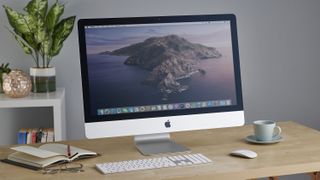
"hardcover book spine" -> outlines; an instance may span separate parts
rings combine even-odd
[[[34,129],[32,131],[32,144],[36,143],[36,137],[37,131],[38,130]]]
[[[38,128],[40,129],[34,128],[29,128],[27,129],[21,128],[17,134],[18,145],[19,144],[30,144],[39,143],[54,142],[54,132],[53,128]]]
[[[18,133],[18,144],[23,144],[23,140],[22,142],[23,136],[23,132],[20,130]]]
[[[36,134],[36,143],[40,143],[42,138],[42,133],[43,129],[41,128],[39,128],[38,132]]]
[[[27,133],[26,129],[20,129],[18,133],[18,144],[26,144],[27,138]]]
[[[42,134],[41,143],[46,143],[47,141],[47,130],[48,132],[47,128],[45,129],[43,129]]]
[[[26,143],[29,144],[33,143],[32,142],[32,129],[29,128],[27,131],[28,135],[27,133],[27,139]]]
[[[49,128],[48,131],[47,138],[47,142],[54,142],[54,132],[52,128]]]

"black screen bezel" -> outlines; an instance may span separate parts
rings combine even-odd
[[[237,32],[236,17],[234,14],[221,14],[215,15],[209,14],[211,15],[195,15],[173,16],[163,16],[141,17],[110,18],[84,19],[80,19],[78,22],[78,30],[79,46],[81,66],[82,85],[83,93],[83,100],[85,121],[86,123],[106,121],[133,119],[144,118],[161,117],[205,113],[224,112],[239,111],[243,110],[243,104],[241,82],[240,68],[238,44]],[[185,22],[198,22],[201,21],[230,21],[231,28],[232,46],[235,78],[235,82],[237,105],[215,107],[211,107],[194,109],[172,110],[165,111],[145,112],[123,114],[103,115],[96,115],[96,112],[91,112],[90,103],[90,93],[87,61],[85,31],[85,26],[94,25],[118,25],[141,24],[166,23]]]

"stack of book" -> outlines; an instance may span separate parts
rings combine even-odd
[[[54,132],[53,128],[22,128],[24,129],[20,129],[18,133],[18,144],[28,144],[39,143],[54,142]]]
[[[30,146],[24,145],[10,148],[17,151],[9,155],[8,155],[7,159],[1,160],[0,161],[20,166],[36,170],[42,169],[46,167],[49,167],[54,164],[66,162],[71,162],[75,160],[80,159],[99,156],[96,152],[83,149],[77,147],[64,144],[49,143],[48,145],[47,143],[37,147]],[[59,177],[52,179],[60,179]],[[69,171],[72,172],[79,172],[77,171]],[[69,178],[72,179],[74,178]]]

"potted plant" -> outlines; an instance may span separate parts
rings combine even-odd
[[[0,67],[0,93],[4,92],[3,91],[3,85],[2,87],[3,81],[3,76],[9,73],[10,73],[11,69],[9,67],[9,63],[2,63]]]
[[[58,55],[63,45],[63,43],[70,34],[74,26],[75,16],[68,17],[64,19],[60,20],[60,18],[64,11],[64,4],[62,4],[57,1],[48,9],[48,0],[31,0],[24,8],[25,13],[18,12],[3,4],[9,23],[13,29],[13,30],[8,29],[23,49],[25,53],[32,56],[35,63],[35,67],[30,68],[30,74],[32,82],[32,92],[48,92],[55,91],[56,87],[55,76],[55,68],[50,65],[52,58]]]

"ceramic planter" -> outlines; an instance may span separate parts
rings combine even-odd
[[[30,68],[30,76],[32,83],[32,88],[31,92],[37,93],[41,93],[52,92],[56,90],[56,74],[55,67],[52,67],[48,68]]]

